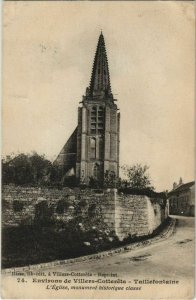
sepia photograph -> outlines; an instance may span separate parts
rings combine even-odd
[[[1,259],[1,298],[6,299],[194,299],[194,246],[195,224],[194,140],[195,56],[195,1],[41,1],[3,1],[2,42],[2,183],[1,196],[2,200],[1,217],[2,238]]]

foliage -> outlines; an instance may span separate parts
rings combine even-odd
[[[74,187],[78,186],[78,181],[75,176],[76,175],[73,175],[68,177],[64,176],[62,177],[61,182],[63,186]]]
[[[59,167],[51,162],[42,155],[38,155],[35,151],[31,154],[26,154],[22,153],[14,156],[6,156],[2,161],[2,183],[5,184],[30,185],[37,186],[57,186],[60,188],[64,186],[75,187],[80,184],[74,176],[65,177],[65,170],[61,167]],[[149,175],[146,171],[150,168],[146,165],[142,166],[140,163],[135,165],[131,166],[124,165],[122,169],[127,178],[126,180],[122,180],[118,178],[114,172],[110,171],[106,171],[103,177],[99,180],[94,177],[90,177],[89,183],[89,187],[97,189],[102,188],[119,188],[126,187],[139,189],[143,189],[147,188],[151,190],[155,189],[151,185],[151,181]]]
[[[134,189],[147,189],[154,190],[154,188],[151,184],[151,181],[150,176],[147,172],[149,168],[147,165],[142,166],[141,164],[137,164],[130,166],[124,165],[122,168],[123,171],[127,178],[127,180],[123,180],[121,184],[122,186],[127,187]]]
[[[62,259],[67,259],[84,255],[86,255],[106,250],[119,245],[119,242],[114,232],[109,229],[107,225],[99,219],[95,218],[92,226],[91,218],[88,218],[81,224],[79,218],[75,218],[67,222],[67,223],[59,221],[51,222],[50,213],[49,208],[42,202],[36,212],[36,217],[33,224],[29,226],[8,227],[3,229],[2,240],[3,238],[2,257],[2,267],[4,268],[22,266],[40,263]],[[43,218],[45,219],[43,223]]]
[[[35,217],[34,221],[35,225],[39,227],[40,226],[46,226],[46,227],[52,224],[53,224],[53,207],[48,205],[47,201],[44,200],[37,204],[36,203],[35,210]]]
[[[115,173],[116,172],[110,171],[107,170],[104,175],[104,186],[107,187],[112,188],[116,188],[117,184],[117,177]]]
[[[93,204],[91,204],[88,209],[88,213],[89,217],[93,218],[94,217],[97,215],[97,208],[95,203]]]
[[[126,251],[127,244],[141,241],[145,244],[146,240],[160,234],[164,228],[170,224],[171,220],[169,217],[149,236],[136,237],[132,235],[120,242],[113,231],[103,224],[102,230],[99,230],[100,225],[95,222],[94,227],[89,221],[89,227],[86,223],[81,227],[77,219],[71,220],[66,224],[64,222],[64,227],[60,225],[61,230],[57,230],[57,224],[53,224],[50,226],[43,228],[35,225],[3,228],[2,235],[2,268],[9,268],[18,267],[35,264],[64,259],[68,259],[112,249],[113,249],[122,245]],[[87,240],[89,246],[84,245]]]
[[[89,180],[89,187],[92,188],[98,188],[102,187],[102,183],[100,181],[93,177],[90,177]]]
[[[59,200],[57,204],[56,211],[56,213],[61,214],[62,214],[67,210],[69,206],[69,202],[67,200],[63,199],[61,200]]]
[[[100,180],[97,179],[93,177],[90,177],[89,183],[89,187],[98,189],[99,188],[115,188],[119,187],[120,181],[120,180],[116,175],[114,171],[105,170],[107,171],[104,174],[104,179]]]
[[[9,156],[2,160],[2,180],[5,185],[10,183],[22,185],[26,184],[39,185],[47,184],[52,167],[52,163],[42,155],[38,155],[35,151],[33,154],[24,154],[22,153],[12,158]]]
[[[46,159],[44,155],[40,155],[35,152],[31,154],[26,154],[22,153],[17,155],[7,156],[2,161],[2,183],[5,184],[28,185],[37,186],[50,186],[61,187],[66,186],[73,187],[77,186],[77,181],[74,175],[68,177],[64,176],[64,170],[51,162],[47,159]]]
[[[17,200],[14,200],[13,202],[13,206],[14,212],[18,212],[22,211],[23,207],[23,203]]]

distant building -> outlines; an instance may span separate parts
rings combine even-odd
[[[114,99],[111,89],[108,63],[104,39],[102,32],[99,38],[93,65],[91,79],[89,87],[86,88],[86,93],[81,102],[81,105],[78,109],[78,124],[75,130],[62,149],[54,163],[61,168],[64,175],[68,177],[70,173],[76,177],[80,183],[88,184],[91,177],[99,181],[103,181],[105,172],[112,172],[117,178],[119,175],[119,149],[120,139],[119,135],[120,121],[120,114]]]
[[[187,183],[183,183],[181,177],[178,185],[174,181],[173,188],[168,194],[169,204],[169,212],[170,214],[179,215],[194,216],[195,214],[195,183],[194,181]]]

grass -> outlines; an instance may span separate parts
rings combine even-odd
[[[138,237],[134,236],[130,236],[121,242],[114,235],[113,242],[109,241],[108,237],[102,233],[92,230],[86,232],[82,232],[68,227],[61,230],[57,231],[53,225],[47,227],[39,226],[24,226],[5,228],[2,231],[2,268],[18,267],[47,262],[56,260],[67,259],[81,256],[91,254],[129,244],[135,242],[144,241],[157,235],[162,231],[165,226],[169,224],[171,218],[168,218],[149,236]],[[84,241],[90,242],[90,246],[85,245]],[[99,239],[101,234],[103,236]]]

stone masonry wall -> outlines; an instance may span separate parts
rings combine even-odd
[[[168,216],[167,207],[168,206],[164,207],[161,199],[153,199],[143,195],[117,195],[115,202],[115,230],[119,238],[123,239],[130,235],[131,236],[143,236],[151,234]]]
[[[143,236],[152,233],[167,217],[167,209],[160,205],[161,201],[155,200],[145,196],[119,194],[114,190],[103,191],[102,193],[96,193],[96,191],[65,188],[61,190],[56,189],[28,187],[10,186],[3,186],[2,193],[2,220],[3,226],[18,226],[21,224],[31,225],[37,219],[35,219],[37,207],[41,203],[46,204],[48,208],[52,209],[52,216],[54,220],[65,222],[65,223],[79,216],[82,223],[84,219],[91,222],[93,227],[95,220],[101,219],[100,225],[102,222],[115,232],[119,239],[122,240],[129,236]],[[60,202],[66,203],[66,206],[63,212],[59,212],[58,207]]]

